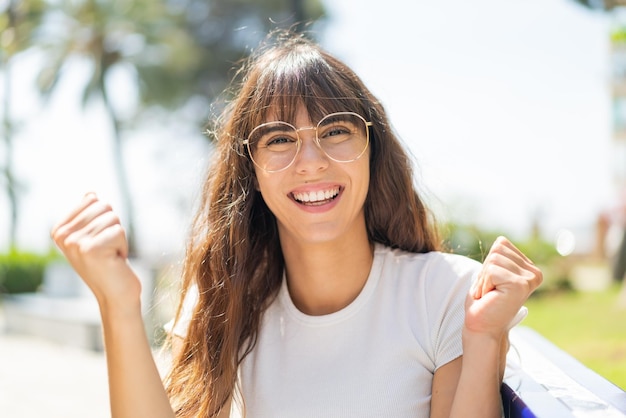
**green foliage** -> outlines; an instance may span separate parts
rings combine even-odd
[[[445,225],[441,228],[444,236],[444,245],[447,250],[456,253],[461,254],[482,262],[488,253],[491,246],[498,236],[507,235],[503,232],[482,230],[475,226],[471,225],[461,225],[450,223]],[[536,264],[549,264],[561,257],[558,253],[554,244],[537,237],[532,237],[524,241],[516,240],[512,240],[513,244],[530,259]]]
[[[618,27],[620,28],[613,29],[610,34],[610,38],[612,43],[615,44],[619,44],[623,45],[626,44],[626,28],[622,27]]]
[[[181,13],[171,12],[166,0],[124,0],[106,1],[84,0],[66,0],[57,2],[46,18],[46,24],[39,26],[40,47],[46,52],[46,66],[40,70],[37,86],[44,95],[52,93],[64,73],[63,69],[78,57],[91,64],[91,75],[83,90],[83,104],[96,97],[107,98],[106,80],[112,69],[121,66],[132,68],[135,73],[141,98],[145,99],[150,94],[158,95],[149,104],[173,106],[181,103],[181,96],[189,93],[181,82],[189,76],[191,68],[196,68],[199,51],[183,25]]]
[[[43,275],[46,265],[52,261],[58,259],[59,255],[55,252],[43,255],[29,252],[25,252],[15,249],[11,249],[7,254],[0,254],[0,293],[12,294],[16,293],[33,292],[39,288],[43,281]]]
[[[5,61],[10,57],[32,46],[32,36],[36,29],[41,23],[42,18],[46,11],[46,3],[42,0],[23,0],[15,2],[15,1],[0,2],[0,51]]]
[[[525,241],[515,242],[515,245],[530,259],[536,264],[540,264],[542,265],[551,263],[558,259],[563,258],[558,252],[554,243],[548,242],[542,239],[534,237]]]
[[[444,248],[448,251],[467,256],[476,260],[482,262],[486,256],[491,246],[498,236],[503,234],[495,232],[482,230],[475,226],[471,225],[460,225],[452,223],[448,223],[441,227],[444,238]]]

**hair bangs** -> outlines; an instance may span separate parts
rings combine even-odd
[[[362,102],[362,93],[356,89],[351,81],[351,71],[329,60],[317,50],[311,50],[303,54],[302,51],[291,51],[268,62],[260,63],[259,68],[260,73],[254,90],[250,111],[255,113],[247,115],[255,126],[265,122],[271,118],[294,124],[299,107],[304,106],[313,124],[328,114],[338,112],[355,112],[367,117],[365,106]],[[307,47],[301,44],[300,49]]]

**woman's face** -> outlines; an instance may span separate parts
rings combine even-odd
[[[315,143],[315,129],[304,129],[299,132],[302,143],[294,162],[285,170],[269,173],[255,165],[255,170],[259,189],[265,202],[276,218],[281,241],[283,245],[290,242],[294,244],[321,243],[342,240],[352,240],[366,236],[365,231],[364,203],[368,192],[369,182],[369,147],[358,160],[350,162],[337,162],[330,159]],[[318,121],[312,121],[303,105],[297,111],[294,125],[297,129],[315,126]],[[271,113],[266,122],[277,121]]]

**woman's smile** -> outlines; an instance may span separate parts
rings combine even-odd
[[[334,200],[341,192],[342,188],[338,186],[324,190],[310,191],[297,191],[291,193],[292,198],[298,203],[307,206],[318,206],[326,204]]]

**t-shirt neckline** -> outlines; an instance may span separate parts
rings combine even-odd
[[[284,309],[294,319],[304,324],[311,326],[319,326],[330,325],[345,320],[353,315],[357,312],[368,302],[377,286],[380,279],[384,258],[382,254],[385,248],[381,243],[375,243],[372,265],[366,283],[357,296],[350,304],[338,311],[329,314],[321,315],[308,315],[299,310],[294,304],[289,293],[286,278],[284,272],[279,296],[279,301]]]

